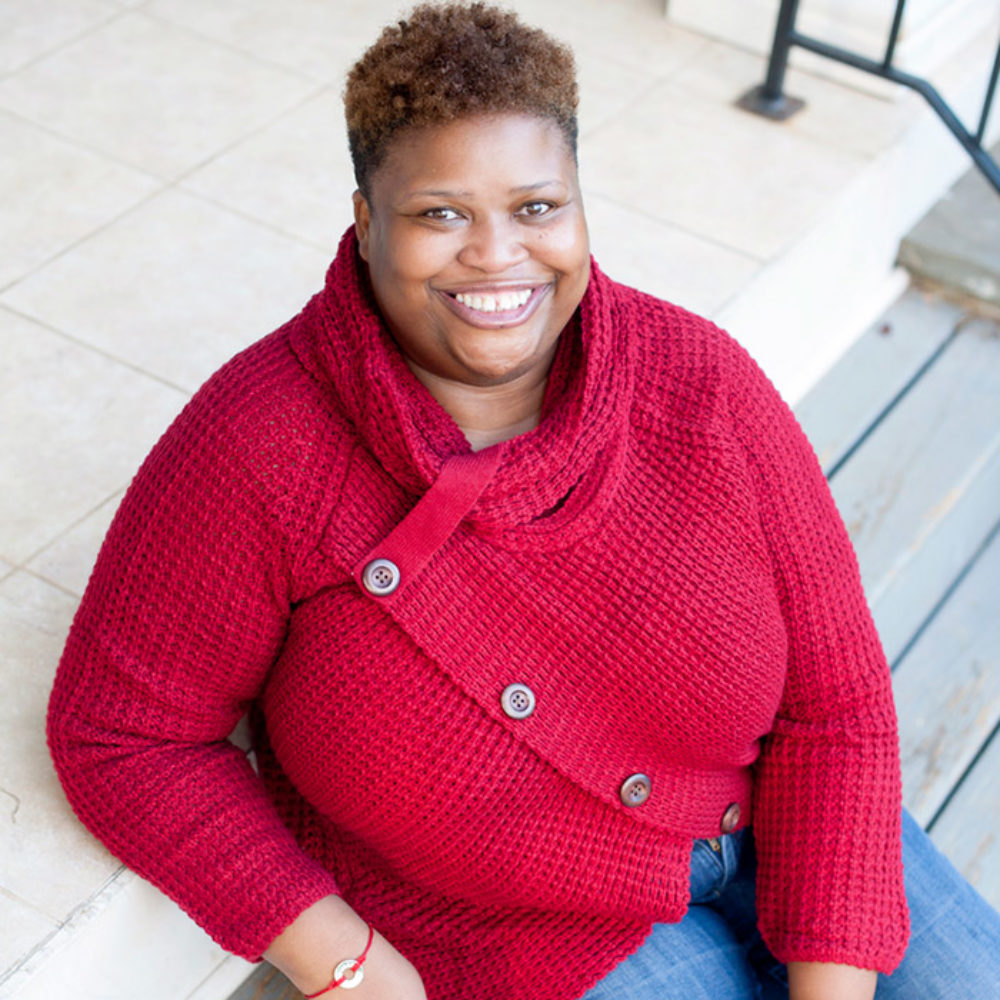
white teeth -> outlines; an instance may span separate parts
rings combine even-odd
[[[509,311],[517,309],[526,304],[532,293],[530,288],[517,291],[501,293],[497,295],[458,293],[455,297],[458,302],[474,310],[488,313],[500,311]]]

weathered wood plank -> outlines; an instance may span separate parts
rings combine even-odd
[[[960,787],[930,835],[938,847],[994,907],[1000,908],[1000,779],[1000,735],[993,738],[969,775]]]
[[[864,584],[888,657],[895,658],[992,528],[997,518],[997,499],[1000,495],[1000,330],[996,325],[979,319],[969,324],[856,452],[830,485],[856,548]]]
[[[894,675],[893,684],[900,724],[900,742],[903,770],[904,802],[920,823],[926,827],[1000,720],[1000,536],[995,537],[927,629],[902,660]],[[998,817],[990,817],[991,826]]]
[[[818,455],[825,472],[829,471],[861,437],[953,331],[961,318],[962,310],[953,304],[931,299],[912,289],[904,294],[851,348],[795,408],[796,415]]]

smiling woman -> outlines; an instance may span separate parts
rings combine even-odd
[[[354,194],[359,252],[367,264],[375,296],[388,327],[413,372],[467,433],[475,449],[493,444],[535,427],[540,417],[543,393],[560,334],[582,299],[590,273],[589,245],[575,161],[562,131],[548,119],[521,115],[490,114],[408,131],[397,139],[370,184],[370,195]]]
[[[496,7],[425,4],[383,34],[350,73],[344,101],[357,180],[353,214],[321,291],[290,322],[234,359],[203,387],[146,460],[114,520],[70,635],[52,695],[48,738],[66,793],[82,819],[120,857],[171,895],[228,950],[278,965],[308,998],[357,988],[359,1000],[738,1000],[759,996],[816,1000],[891,1000],[1000,995],[1000,922],[901,811],[898,749],[889,672],[864,599],[850,545],[809,444],[765,377],[732,339],[699,317],[610,280],[591,259],[576,163],[576,88],[569,50]],[[225,739],[244,712],[249,713],[256,769]]]

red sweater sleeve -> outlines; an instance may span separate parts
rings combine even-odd
[[[832,961],[888,972],[900,962],[908,937],[908,913],[903,888],[901,850],[901,783],[897,729],[890,674],[861,586],[855,555],[814,453],[791,412],[753,362],[740,350],[735,357],[729,407],[750,469],[788,635],[787,677],[780,706],[758,764],[755,785],[754,830],[758,854],[758,919],[764,939],[779,961]]]
[[[167,893],[226,949],[253,960],[308,905],[336,889],[331,876],[304,854],[280,820],[243,753],[226,738],[261,685],[283,639],[289,604],[290,554],[278,526],[266,508],[258,482],[269,470],[202,390],[151,453],[126,496],[103,547],[69,637],[49,704],[49,745],[68,799],[84,824],[125,863]]]

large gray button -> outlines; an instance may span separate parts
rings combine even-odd
[[[396,590],[400,582],[400,572],[396,564],[387,559],[379,558],[367,563],[362,572],[362,582],[366,590],[374,596],[387,596]]]
[[[514,683],[507,686],[501,694],[501,707],[506,715],[514,719],[524,719],[532,714],[536,705],[535,695],[529,687],[520,683]]]
[[[646,802],[651,793],[651,780],[646,774],[636,773],[627,778],[622,785],[619,792],[622,803],[626,806],[631,807],[639,806]]]

